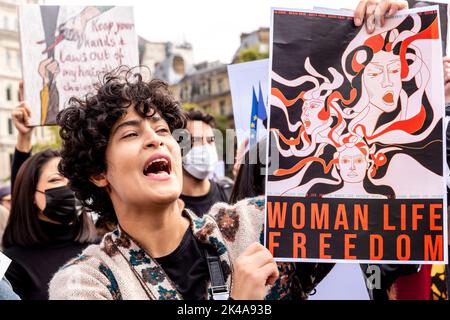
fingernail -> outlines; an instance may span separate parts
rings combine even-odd
[[[361,24],[361,19],[359,18],[355,18],[354,21],[355,25],[359,27]]]

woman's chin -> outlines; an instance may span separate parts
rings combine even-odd
[[[150,198],[152,198],[154,203],[162,205],[169,205],[177,201],[179,198],[181,194],[181,192],[179,191],[173,190],[171,191],[166,191],[166,192],[162,194],[154,195]]]

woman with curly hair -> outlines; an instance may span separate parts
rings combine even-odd
[[[57,273],[50,284],[50,299],[185,299],[194,300],[230,297],[235,299],[290,298],[305,298],[319,280],[326,275],[328,268],[318,268],[316,264],[297,270],[292,263],[276,264],[270,252],[260,244],[264,218],[264,204],[261,198],[241,201],[232,207],[223,203],[214,205],[210,213],[201,218],[180,205],[179,197],[182,189],[182,164],[180,147],[172,134],[186,125],[179,105],[170,94],[166,84],[158,80],[144,81],[140,74],[122,68],[105,76],[96,93],[81,99],[72,99],[66,109],[59,114],[58,119],[64,144],[59,169],[70,180],[70,186],[86,207],[111,221],[117,221],[118,229],[105,235],[100,245],[91,246]],[[209,261],[215,261],[219,271],[219,280],[209,273]],[[300,282],[297,273],[305,275]],[[271,285],[269,293],[265,285]]]

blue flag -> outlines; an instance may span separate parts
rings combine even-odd
[[[259,104],[256,95],[254,87],[252,87],[253,91],[252,104],[252,109],[250,123],[250,138],[249,145],[251,146],[257,142],[257,130],[258,110]]]
[[[262,92],[261,88],[261,84],[259,82],[259,86],[258,109],[257,114],[258,118],[262,120],[263,121],[267,119],[267,116],[266,109]]]

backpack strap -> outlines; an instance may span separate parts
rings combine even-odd
[[[231,197],[232,192],[234,185],[234,181],[227,177],[223,177],[217,181],[217,183],[223,199],[225,200],[223,201],[229,202]]]

